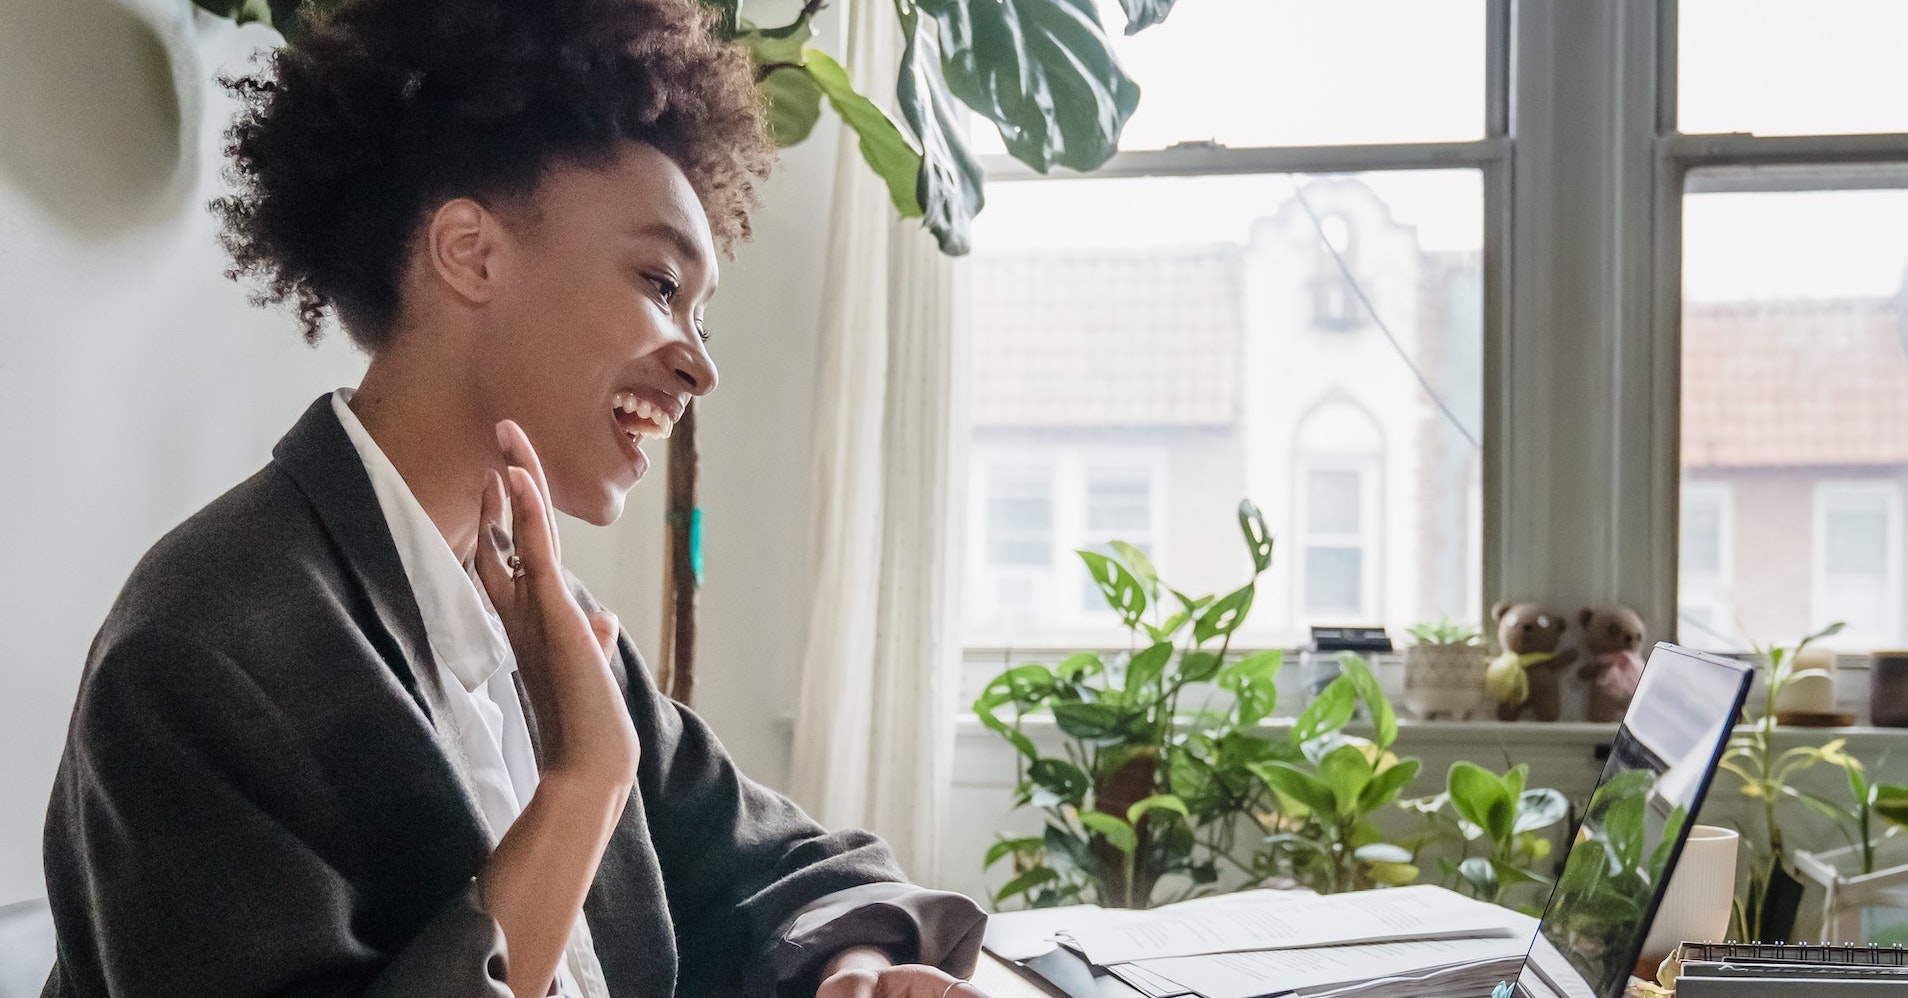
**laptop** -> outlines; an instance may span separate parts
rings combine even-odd
[[[1739,662],[1661,642],[1652,651],[1637,690],[1614,739],[1607,762],[1573,842],[1517,983],[1500,983],[1496,995],[1530,998],[1622,998],[1685,840],[1702,805],[1750,685],[1752,669]]]

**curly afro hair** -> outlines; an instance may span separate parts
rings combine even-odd
[[[280,47],[255,74],[222,81],[244,105],[228,136],[234,192],[210,206],[221,221],[233,280],[256,279],[256,304],[295,302],[307,341],[317,342],[327,312],[334,311],[357,344],[374,353],[388,341],[399,306],[399,278],[417,229],[438,205],[460,196],[491,204],[529,197],[550,165],[605,163],[625,139],[652,144],[685,171],[724,253],[749,236],[749,213],[775,158],[747,52],[714,35],[710,11],[695,0],[355,0],[314,23],[298,44]]]

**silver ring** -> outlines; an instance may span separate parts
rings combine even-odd
[[[946,998],[954,988],[971,982],[964,980],[956,980],[949,985],[943,992],[942,998]]]
[[[527,573],[521,557],[513,552],[506,560],[507,566],[510,570],[512,580],[518,580],[524,578]]]

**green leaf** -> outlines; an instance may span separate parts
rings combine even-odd
[[[1203,682],[1211,679],[1219,672],[1222,659],[1218,654],[1208,651],[1196,650],[1183,655],[1180,664],[1180,677],[1187,682]]]
[[[1290,738],[1293,745],[1298,746],[1338,732],[1350,721],[1356,705],[1356,691],[1341,676],[1330,683],[1297,718],[1291,731]]]
[[[1139,102],[1139,88],[1126,76],[1110,46],[1091,0],[991,0],[985,4],[960,0],[917,0],[918,9],[940,22],[942,68],[950,91],[970,108],[996,124],[1010,155],[1043,174],[1057,164],[1086,173],[1098,168],[1117,150],[1120,133]]]
[[[1238,509],[1239,523],[1255,567],[1255,574],[1264,573],[1271,564],[1274,546],[1274,540],[1259,509],[1248,500],[1243,500]]]
[[[1052,793],[1066,803],[1078,807],[1083,805],[1086,793],[1091,786],[1091,781],[1087,774],[1069,762],[1053,758],[1039,758],[1029,765],[1027,775],[1029,780]]]
[[[1472,887],[1476,895],[1488,897],[1495,893],[1497,881],[1496,870],[1486,857],[1469,857],[1459,864],[1460,877]]]
[[[1130,694],[1136,694],[1161,676],[1174,651],[1174,646],[1167,640],[1152,645],[1133,656],[1126,668],[1125,689]]]
[[[1221,635],[1228,635],[1243,624],[1253,602],[1255,590],[1254,584],[1250,583],[1228,594],[1202,613],[1195,624],[1194,638],[1196,642],[1203,643]]]
[[[969,117],[951,95],[946,68],[953,53],[943,51],[943,39],[950,37],[933,17],[923,18],[923,4],[897,4],[906,43],[900,64],[896,93],[898,109],[917,140],[921,159],[913,192],[914,202],[944,254],[958,256],[968,253],[971,221],[984,206],[984,171],[967,146],[964,136]]]
[[[1174,0],[1120,0],[1127,21],[1124,33],[1129,36],[1163,21],[1171,11]]]
[[[887,185],[891,201],[902,219],[922,217],[925,209],[918,195],[919,180],[925,173],[923,154],[885,111],[853,88],[846,70],[833,59],[820,51],[810,50],[807,54],[806,69],[845,124],[856,132],[861,157]]]
[[[1411,862],[1412,856],[1409,851],[1395,844],[1384,842],[1378,842],[1365,845],[1354,850],[1353,856],[1360,861],[1372,863],[1396,863],[1401,864]]]
[[[1359,797],[1373,777],[1373,767],[1360,746],[1347,743],[1327,754],[1318,764],[1318,776],[1332,791],[1335,804],[1329,814],[1352,814]]]
[[[1053,705],[1053,711],[1057,726],[1068,735],[1090,742],[1110,744],[1122,740],[1126,731],[1127,715],[1117,707],[1102,703],[1078,702],[1064,702]]]
[[[1393,886],[1405,886],[1416,882],[1421,872],[1416,865],[1406,862],[1373,862],[1367,864],[1366,875],[1375,883]]]
[[[1285,762],[1274,762],[1258,770],[1270,786],[1320,816],[1331,816],[1336,807],[1336,799],[1332,789],[1328,784],[1296,766]]]
[[[1514,834],[1536,831],[1550,826],[1563,819],[1568,813],[1568,800],[1561,792],[1550,788],[1537,788],[1523,791],[1520,795],[1513,830]]]
[[[1145,814],[1154,810],[1165,810],[1175,812],[1183,817],[1191,817],[1185,801],[1174,795],[1168,794],[1156,794],[1143,799],[1133,804],[1127,811],[1127,820],[1137,827]]]
[[[1137,846],[1137,833],[1133,827],[1118,817],[1094,811],[1083,811],[1079,816],[1082,825],[1104,837],[1111,846],[1125,854],[1131,854]]]
[[[1348,652],[1339,656],[1342,676],[1347,677],[1371,715],[1374,727],[1374,742],[1381,750],[1387,749],[1395,742],[1398,730],[1395,712],[1363,658]]]
[[[806,69],[799,67],[783,67],[771,71],[758,85],[758,90],[768,103],[767,118],[770,133],[778,147],[791,147],[805,140],[811,133],[820,116],[823,91]]]
[[[1011,744],[1023,756],[1030,760],[1038,758],[1038,752],[1031,740],[1023,733],[996,716],[991,709],[976,708],[976,715],[983,725],[997,733]]]
[[[1061,661],[1053,670],[1056,676],[1066,681],[1074,682],[1104,673],[1104,663],[1098,655],[1093,653],[1076,653]]]
[[[1150,598],[1156,600],[1158,596],[1160,585],[1157,569],[1146,554],[1138,548],[1124,541],[1114,540],[1109,542],[1109,546],[1118,558],[1141,582]]]
[[[996,905],[1012,897],[1026,893],[1039,886],[1059,880],[1058,872],[1049,867],[1041,866],[1032,868],[1013,878],[996,893],[993,900]]]
[[[1282,650],[1270,650],[1243,657],[1228,666],[1218,675],[1217,683],[1220,687],[1233,693],[1238,703],[1239,725],[1248,726],[1273,713],[1277,704],[1277,675],[1282,664]]]
[[[1464,819],[1482,828],[1493,842],[1503,842],[1508,836],[1513,823],[1511,819],[1511,802],[1500,779],[1480,766],[1465,760],[1453,763],[1447,775],[1447,787],[1453,807]]]
[[[1908,787],[1884,784],[1878,784],[1873,787],[1874,800],[1872,806],[1874,813],[1894,824],[1908,826]]]
[[[1000,838],[989,849],[984,860],[983,868],[989,868],[1001,859],[1009,855],[1034,852],[1042,848],[1043,840],[1037,837],[1025,837],[1021,838]]]
[[[1407,758],[1377,772],[1361,793],[1356,803],[1360,812],[1369,813],[1390,803],[1417,774],[1421,766],[1420,759]]]
[[[1109,605],[1121,618],[1124,625],[1130,628],[1136,627],[1147,606],[1147,598],[1138,580],[1117,561],[1101,553],[1085,550],[1075,552],[1085,564],[1095,584]]]

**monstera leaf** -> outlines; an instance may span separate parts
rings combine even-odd
[[[1057,164],[1082,172],[1099,168],[1116,150],[1120,133],[1138,104],[1139,89],[1118,64],[1091,0],[920,0],[919,9],[939,22],[942,45],[942,68],[949,90],[971,109],[994,122],[1014,158],[1044,173]]]
[[[1120,0],[1127,22],[1124,33],[1129,36],[1164,20],[1173,6],[1174,0]]]

